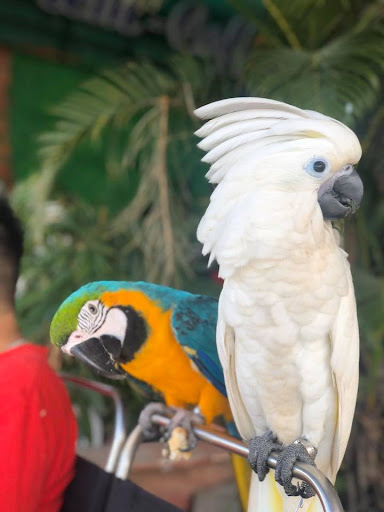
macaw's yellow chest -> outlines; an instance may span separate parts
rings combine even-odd
[[[121,291],[117,293],[103,295],[103,302],[110,307],[114,305],[130,305],[146,320],[149,329],[148,336],[146,341],[135,355],[133,360],[120,366],[128,373],[134,377],[147,383],[156,390],[161,392],[167,405],[182,407],[193,406],[199,406],[202,414],[209,423],[216,416],[223,414],[226,418],[230,417],[228,401],[200,372],[175,338],[171,325],[172,310],[164,311],[159,304],[151,300],[143,293],[139,291]]]

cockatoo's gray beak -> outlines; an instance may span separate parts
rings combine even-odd
[[[364,188],[360,177],[352,165],[347,165],[338,173],[324,183],[320,188],[318,194],[318,200],[325,220],[336,220],[341,219],[356,211],[360,206],[363,196]]]

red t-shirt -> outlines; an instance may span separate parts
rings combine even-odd
[[[65,387],[47,362],[47,349],[30,344],[25,344],[0,353],[0,512],[56,512],[60,509],[64,490],[72,478],[75,457],[76,423]]]

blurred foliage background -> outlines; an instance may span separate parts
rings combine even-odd
[[[53,12],[49,0],[35,4],[35,47],[52,49],[44,66],[40,66],[36,56],[22,50],[27,41],[17,40],[1,28],[1,20],[14,15],[11,8],[0,7],[0,37],[14,49],[11,124],[15,183],[11,200],[26,224],[27,244],[18,299],[19,314],[26,334],[40,343],[47,342],[49,323],[57,307],[68,294],[88,281],[104,279],[147,280],[217,296],[220,290],[215,268],[207,269],[194,234],[199,220],[207,205],[210,192],[194,132],[200,126],[192,114],[195,107],[223,97],[243,95],[264,96],[288,102],[338,118],[356,131],[365,150],[358,170],[365,184],[365,200],[358,214],[344,224],[344,238],[353,268],[361,333],[361,382],[354,430],[337,487],[348,512],[383,510],[384,494],[383,428],[384,424],[383,307],[384,178],[382,169],[384,154],[384,5],[382,1],[348,0],[296,0],[160,1],[122,2],[131,14],[127,26],[90,27],[81,18],[73,22],[73,13]],[[71,372],[87,373],[74,363],[65,363]],[[27,16],[31,2],[17,0]]]

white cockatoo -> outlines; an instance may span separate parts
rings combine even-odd
[[[314,463],[333,483],[343,458],[351,429],[358,386],[359,339],[354,292],[347,255],[339,246],[339,236],[329,221],[345,217],[359,206],[363,193],[363,185],[353,166],[361,158],[361,147],[355,134],[342,123],[318,113],[268,99],[243,97],[219,101],[197,109],[196,116],[208,120],[196,134],[203,139],[198,146],[207,152],[203,160],[211,165],[207,177],[215,186],[209,205],[199,225],[197,235],[205,254],[210,253],[210,261],[217,260],[224,283],[219,302],[217,342],[231,408],[239,431],[249,443],[251,464],[258,477],[253,473],[248,509],[254,512],[293,512],[302,504],[302,512],[323,510],[317,497],[299,501],[314,494],[306,484],[292,485],[292,466],[297,461]],[[275,476],[278,486],[265,464],[271,450],[280,452]]]

